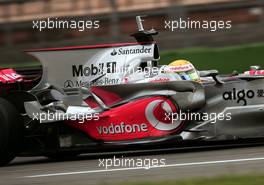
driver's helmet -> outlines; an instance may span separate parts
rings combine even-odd
[[[183,80],[190,80],[200,82],[200,78],[198,73],[194,66],[189,61],[185,60],[176,60],[172,62],[164,69],[165,74],[166,73],[175,73],[179,75]]]

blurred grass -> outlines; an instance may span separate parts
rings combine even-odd
[[[250,65],[260,65],[264,66],[264,43],[257,43],[259,44],[254,44],[239,46],[228,47],[218,48],[196,48],[175,50],[165,51],[161,53],[161,60],[160,64],[167,64],[177,59],[187,59],[195,65],[198,70],[216,69],[222,73],[230,73],[234,70],[241,72],[248,70]]]
[[[223,176],[207,178],[196,178],[185,180],[177,181],[173,181],[145,182],[126,183],[126,185],[263,185],[264,183],[264,175],[241,175],[239,176]]]
[[[24,63],[20,62],[21,63],[8,63],[0,64],[0,69],[1,67],[4,68],[9,68],[24,67],[30,67],[41,66],[40,61],[39,63],[36,59],[36,61],[32,61]]]

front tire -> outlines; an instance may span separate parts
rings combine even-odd
[[[3,166],[7,164],[13,160],[21,149],[22,140],[23,136],[23,125],[22,120],[19,113],[14,106],[6,100],[2,98],[0,98],[0,166]]]

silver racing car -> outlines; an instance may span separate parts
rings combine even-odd
[[[140,17],[136,17],[139,31],[131,35],[136,38],[136,42],[98,45],[28,50],[28,53],[36,57],[42,63],[42,73],[33,77],[25,71],[21,74],[14,69],[0,69],[0,165],[8,164],[14,157],[21,155],[25,156],[40,155],[52,158],[57,158],[98,151],[102,152],[122,150],[130,150],[136,148],[152,148],[164,146],[170,147],[175,146],[180,147],[187,141],[226,141],[250,138],[258,139],[264,137],[264,75],[258,66],[252,66],[250,71],[241,74],[219,75],[217,70],[198,71],[188,60],[177,60],[165,66],[159,66],[158,62],[160,58],[158,45],[152,38],[158,33],[154,30],[145,31]]]

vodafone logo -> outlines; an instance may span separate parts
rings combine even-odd
[[[161,121],[160,121],[156,118],[154,114],[154,109],[163,101],[161,100],[155,100],[148,104],[148,105],[145,110],[145,115],[150,124],[156,129],[158,130],[165,131],[169,131],[173,130],[177,128],[181,125],[182,121],[181,120],[177,120],[171,123],[165,123]],[[173,112],[171,106],[166,102],[164,102],[163,107],[164,110],[166,110],[166,112]]]
[[[171,80],[168,78],[156,78],[158,79],[150,80],[151,83],[160,82],[166,82]]]
[[[177,72],[188,71],[194,69],[194,66],[192,64],[188,64],[188,65],[172,66],[168,66],[163,70],[166,72]]]
[[[148,127],[145,123],[139,124],[140,123],[132,124],[126,124],[123,122],[119,124],[117,124],[111,123],[110,126],[101,126],[97,127],[97,130],[100,135],[103,134],[116,134],[133,133],[148,132]]]

